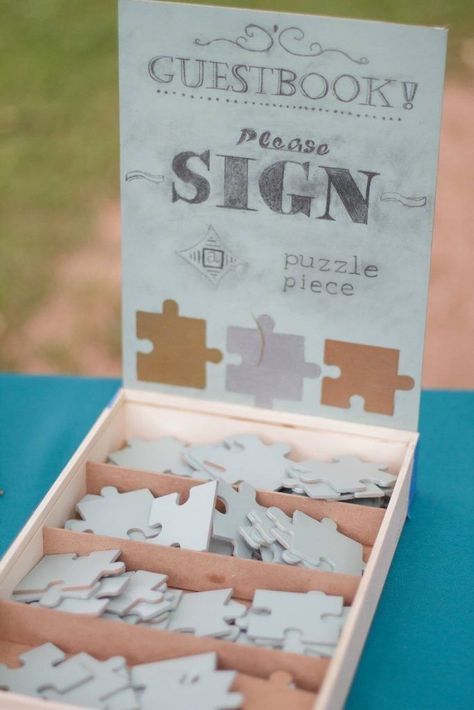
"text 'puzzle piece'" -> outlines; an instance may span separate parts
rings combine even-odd
[[[136,330],[138,339],[149,340],[153,346],[151,352],[137,352],[137,378],[141,381],[162,383],[171,385],[201,389],[206,388],[206,362],[218,364],[222,359],[222,352],[215,348],[208,348],[206,344],[206,321],[202,319],[180,316],[178,304],[172,300],[166,300],[163,304],[163,313],[137,312]]]
[[[229,327],[227,331],[227,351],[238,354],[242,357],[241,365],[229,364],[226,368],[226,390],[234,393],[254,395],[256,406],[272,408],[274,399],[301,401],[303,397],[303,388],[304,378],[317,378],[322,370],[317,364],[305,362],[305,336],[274,332],[274,321],[269,315],[261,315],[256,320],[256,328]]]
[[[363,398],[365,411],[388,415],[394,415],[395,393],[399,390],[412,390],[415,383],[412,377],[398,374],[400,350],[395,349],[334,340],[325,340],[325,348],[324,361],[326,365],[337,366],[341,372],[339,378],[324,377],[322,381],[321,404],[350,409],[352,396],[357,395]]]

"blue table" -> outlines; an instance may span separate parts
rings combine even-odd
[[[451,710],[474,707],[474,615],[473,611],[474,545],[474,509],[473,432],[474,393],[437,391],[427,391],[422,394],[417,492],[394,559],[347,704],[348,710],[432,710],[443,708]],[[119,386],[119,380],[3,375],[0,379],[0,486],[5,490],[0,502],[0,553],[4,552]]]

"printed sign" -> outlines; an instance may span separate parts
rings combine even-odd
[[[139,0],[120,0],[121,163],[123,226],[123,317],[124,379],[127,386],[406,429],[417,427],[446,42],[444,29]]]

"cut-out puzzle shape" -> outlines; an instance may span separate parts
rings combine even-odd
[[[304,378],[317,378],[322,370],[317,364],[305,362],[305,336],[274,332],[275,323],[269,315],[261,315],[256,320],[256,328],[247,328],[232,326],[227,329],[227,351],[238,354],[242,357],[242,364],[228,364],[226,370],[226,390],[234,393],[254,395],[256,406],[272,408],[274,399],[294,401],[301,401],[303,397],[303,388]]]
[[[398,374],[400,350],[395,349],[334,340],[325,340],[324,361],[326,365],[339,367],[341,375],[337,378],[324,377],[322,381],[321,403],[325,405],[350,409],[352,396],[357,395],[363,398],[365,411],[393,416],[395,404],[395,393],[399,390],[412,390],[416,382],[412,377]]]
[[[65,597],[74,597],[80,600],[88,599],[98,591],[100,587],[97,583],[101,577],[118,575],[125,571],[125,566],[123,562],[116,562],[121,550],[92,551],[89,555],[79,556],[73,553],[46,555],[26,574],[13,591],[13,598],[22,601],[40,601],[42,606],[57,607]]]
[[[22,665],[17,668],[10,668],[0,663],[0,688],[13,692],[31,695],[38,695],[47,688],[52,688],[61,693],[71,690],[92,677],[92,673],[74,658],[67,659],[63,651],[52,643],[46,643],[19,655]]]
[[[152,538],[159,533],[156,529],[149,527],[148,523],[152,502],[154,498],[151,492],[147,489],[141,489],[123,493],[119,493],[115,487],[107,486],[101,489],[101,495],[94,498],[87,496],[76,505],[76,509],[84,520],[68,520],[65,525],[66,529],[74,530],[78,532],[90,532],[101,535],[105,535],[127,539],[134,533],[138,533],[146,538]]]
[[[339,499],[383,497],[388,494],[396,481],[396,476],[386,472],[388,465],[366,462],[352,456],[345,456],[330,462],[312,459],[289,465],[288,470],[289,478],[282,481],[282,487],[301,490],[311,498],[320,499]]]
[[[217,489],[217,481],[206,483],[192,487],[189,492],[189,497],[185,503],[179,505],[179,494],[174,493],[154,499],[151,507],[149,520],[150,526],[160,528],[159,536],[153,542],[169,546],[177,546],[200,551],[207,550],[212,532],[212,525]]]
[[[154,440],[148,440],[137,437],[129,440],[124,448],[110,453],[108,457],[109,462],[122,467],[155,473],[167,473],[190,477],[199,477],[199,472],[192,468],[186,461],[183,455],[187,445],[175,437],[164,437]],[[207,478],[206,474],[202,470],[201,477]]]
[[[245,481],[258,489],[277,490],[281,487],[281,481],[284,477],[289,461],[286,457],[291,448],[283,443],[266,444],[254,435],[246,434],[227,438],[221,445],[190,447],[185,459],[192,465],[203,469],[214,478],[225,480],[230,485]]]
[[[202,319],[180,316],[178,304],[172,300],[166,300],[163,304],[163,313],[137,311],[136,331],[138,339],[149,340],[153,347],[151,352],[137,352],[137,378],[141,381],[162,383],[171,385],[201,389],[206,388],[206,362],[218,364],[222,359],[222,352],[215,348],[208,348],[206,344],[206,321]]]

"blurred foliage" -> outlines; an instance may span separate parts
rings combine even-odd
[[[116,0],[0,0],[0,44],[3,60],[0,84],[0,338],[19,328],[54,285],[54,269],[56,258],[92,238],[96,210],[103,200],[118,195],[118,136],[116,10]],[[239,2],[226,1],[215,4],[297,12],[307,12],[432,25],[450,26],[449,71],[462,73],[463,42],[474,33],[474,16],[472,0],[302,0],[246,0]],[[0,356],[0,369],[15,366]],[[57,358],[58,369],[64,369],[62,356]]]
[[[116,42],[116,3],[111,0],[0,0],[0,44],[3,60],[0,82],[0,336],[7,339],[9,332],[17,330],[54,285],[54,265],[57,257],[89,239],[97,206],[105,199],[117,195],[118,149]],[[15,366],[0,357],[0,367],[9,368]]]

